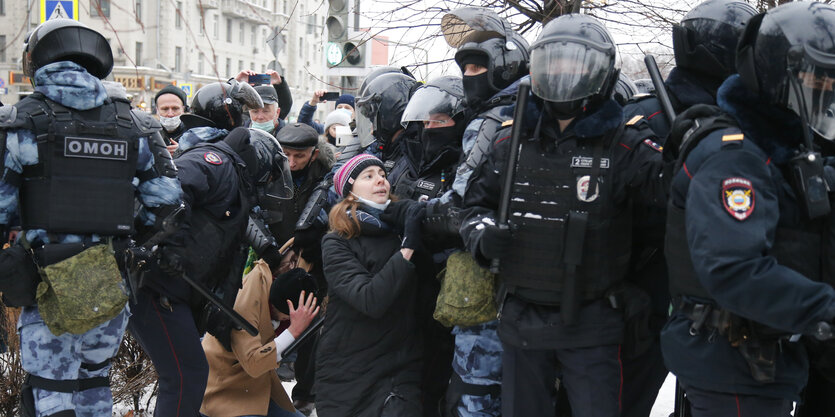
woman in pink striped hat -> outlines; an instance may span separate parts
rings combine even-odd
[[[322,241],[324,274],[329,286],[327,313],[317,352],[316,385],[317,396],[316,409],[319,417],[340,416],[421,416],[420,387],[422,347],[417,322],[417,279],[431,279],[431,259],[422,251],[416,251],[420,245],[420,224],[425,214],[423,205],[416,202],[407,208],[401,224],[388,224],[379,217],[391,201],[390,187],[382,161],[372,155],[361,154],[347,161],[334,176],[334,188],[343,199],[330,210],[330,231]]]

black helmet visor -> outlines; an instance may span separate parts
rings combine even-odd
[[[614,52],[608,48],[598,48],[580,43],[559,41],[536,44],[531,51],[531,80],[532,92],[539,97],[547,101],[558,102],[567,102],[589,97],[600,92],[604,86],[609,74],[613,69]]]

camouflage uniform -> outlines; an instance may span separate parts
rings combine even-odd
[[[107,376],[110,364],[104,363],[117,353],[129,316],[127,307],[114,318],[81,335],[67,333],[57,336],[51,333],[42,320],[37,305],[23,308],[18,324],[21,343],[21,359],[24,369],[32,375],[46,379],[61,380]],[[46,97],[72,109],[85,110],[101,106],[107,97],[103,83],[74,62],[61,61],[44,66],[35,73],[36,91],[43,93]],[[64,410],[75,410],[76,416],[110,416],[112,400],[108,386],[70,393],[57,392],[33,388],[37,416],[48,416]],[[24,167],[37,164],[39,160],[34,134],[27,130],[9,130],[7,134],[7,151],[5,157],[5,169],[21,174]],[[179,204],[182,193],[178,179],[160,176],[140,182],[134,179],[139,198],[145,207]],[[26,238],[34,247],[56,243],[67,243],[83,241],[97,242],[101,237],[94,235],[49,234],[44,230],[26,230]],[[0,179],[0,225],[8,224],[18,211],[18,188]],[[154,158],[148,146],[148,138],[142,137],[139,142],[137,172],[148,170],[154,165]],[[143,209],[140,217],[148,226],[153,224],[155,216]]]
[[[455,337],[455,349],[453,363],[453,369],[466,384],[485,386],[501,386],[502,378],[502,364],[501,357],[503,350],[497,333],[498,321],[494,320],[477,326],[463,327],[455,326],[452,332]],[[476,395],[462,394],[456,408],[459,416],[488,417],[501,415],[501,398],[497,395]]]

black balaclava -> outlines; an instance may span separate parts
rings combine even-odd
[[[495,94],[499,91],[491,86],[490,79],[490,73],[489,70],[485,73],[473,76],[468,76],[464,75],[462,78],[463,88],[467,106],[470,109],[478,109]],[[460,66],[463,74],[466,64],[475,64],[489,69],[488,57],[484,54],[474,53],[467,55],[461,59]]]

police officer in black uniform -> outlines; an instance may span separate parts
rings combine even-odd
[[[736,59],[737,75],[730,76],[718,90],[717,103],[725,115],[709,115],[697,125],[688,117],[695,108],[677,118],[674,133],[696,128],[685,135],[672,185],[668,212],[667,253],[674,310],[660,337],[666,364],[684,386],[695,417],[725,415],[788,416],[807,380],[809,358],[798,336],[815,334],[822,338],[832,337],[827,329],[835,316],[835,292],[830,285],[835,272],[832,259],[833,230],[831,167],[827,167],[814,142],[825,143],[835,139],[831,113],[835,98],[832,87],[835,76],[835,8],[819,3],[801,2],[784,4],[750,19],[739,43]]]
[[[500,307],[499,333],[503,348],[502,415],[507,416],[554,416],[554,382],[559,373],[576,416],[619,416],[621,342],[624,330],[622,284],[630,256],[632,226],[630,206],[635,199],[662,206],[665,200],[660,153],[644,142],[652,132],[623,123],[622,107],[610,98],[619,72],[615,67],[615,46],[607,30],[596,19],[582,14],[563,15],[546,25],[531,49],[531,82],[533,95],[528,98],[529,117],[513,123],[524,123],[523,137],[510,202],[510,230],[499,228],[495,218],[510,140],[501,140],[473,174],[464,197],[464,210],[468,210],[461,232],[468,250],[479,260],[501,259],[500,277],[506,288]],[[510,136],[510,127],[503,128],[501,138]]]
[[[240,127],[243,106],[261,107],[260,98],[250,85],[233,82],[209,84],[198,91],[193,102],[193,120],[205,126],[190,129],[181,136],[176,162],[184,193],[185,212],[179,228],[162,242],[156,252],[156,263],[140,280],[137,299],[132,305],[131,331],[151,358],[159,375],[159,385],[155,416],[193,416],[198,413],[206,385],[208,366],[200,342],[203,332],[209,331],[228,347],[229,333],[232,328],[228,319],[180,277],[185,275],[201,283],[228,306],[232,306],[240,286],[247,250],[250,245],[264,249],[258,252],[271,266],[277,267],[280,262],[276,244],[258,245],[250,242],[247,227],[254,206],[273,207],[293,195],[287,160],[276,139],[266,132]]]

